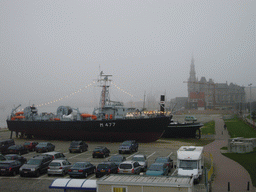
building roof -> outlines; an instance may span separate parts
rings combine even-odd
[[[64,189],[84,190],[96,190],[97,186],[96,184],[96,180],[78,179],[64,179],[60,178],[62,179],[55,179],[51,184],[49,187],[49,188]]]
[[[102,177],[99,181],[98,179],[97,184],[112,185],[114,184],[119,185],[126,185],[126,186],[130,185],[134,185],[153,186],[157,186],[174,187],[178,187],[176,186],[183,187],[191,187],[193,184],[193,177],[183,177],[169,176],[165,177],[155,176],[148,176],[130,175],[110,175]]]

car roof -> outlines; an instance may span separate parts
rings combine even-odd
[[[125,161],[120,164],[132,164],[136,162],[137,161],[133,161],[130,160],[126,161]]]
[[[62,162],[67,160],[54,160],[50,163],[57,162]]]
[[[153,163],[149,166],[156,165],[164,165],[166,163]]]
[[[16,160],[7,160],[5,161],[1,161],[0,163],[8,164],[11,163],[16,162]]]
[[[145,155],[141,154],[137,154],[132,157],[147,157]]]
[[[105,161],[100,163],[98,164],[113,164],[113,162]]]
[[[51,159],[52,159],[51,156],[47,155],[38,155],[36,156],[35,156],[31,159],[43,159],[47,157]]]
[[[48,152],[42,154],[44,155],[53,155],[61,153],[62,152],[51,151],[53,152]]]

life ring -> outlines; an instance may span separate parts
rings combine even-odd
[[[22,111],[18,112],[16,112],[15,115],[18,116],[22,114],[24,114],[24,112]]]
[[[111,113],[109,118],[112,119],[113,117],[113,115]]]
[[[105,119],[108,119],[108,114],[106,114],[105,117]]]

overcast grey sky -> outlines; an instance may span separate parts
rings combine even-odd
[[[136,101],[143,98],[144,92],[158,96],[165,93],[168,99],[187,95],[187,85],[182,82],[188,80],[192,54],[194,56],[196,73],[198,77],[205,76],[207,80],[211,78],[217,83],[231,82],[246,86],[250,83],[256,86],[255,76],[256,70],[255,12],[256,8],[254,0],[234,0],[230,1],[224,0],[166,0],[129,1],[111,0],[98,1],[94,0],[61,0],[1,0],[0,5],[1,9],[0,16],[0,43],[1,49],[0,54],[1,106],[5,103],[31,103],[39,104],[57,100],[71,94],[68,98],[62,100],[60,104],[68,105],[74,101],[88,102],[99,101],[98,87],[84,88],[97,78],[100,69],[106,74],[113,74],[113,83],[130,94],[134,95],[134,99],[112,86],[113,100]],[[82,92],[75,93],[78,89]]]

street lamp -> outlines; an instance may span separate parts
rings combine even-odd
[[[252,83],[248,84],[248,85],[250,88],[250,116],[251,114],[251,87]]]

